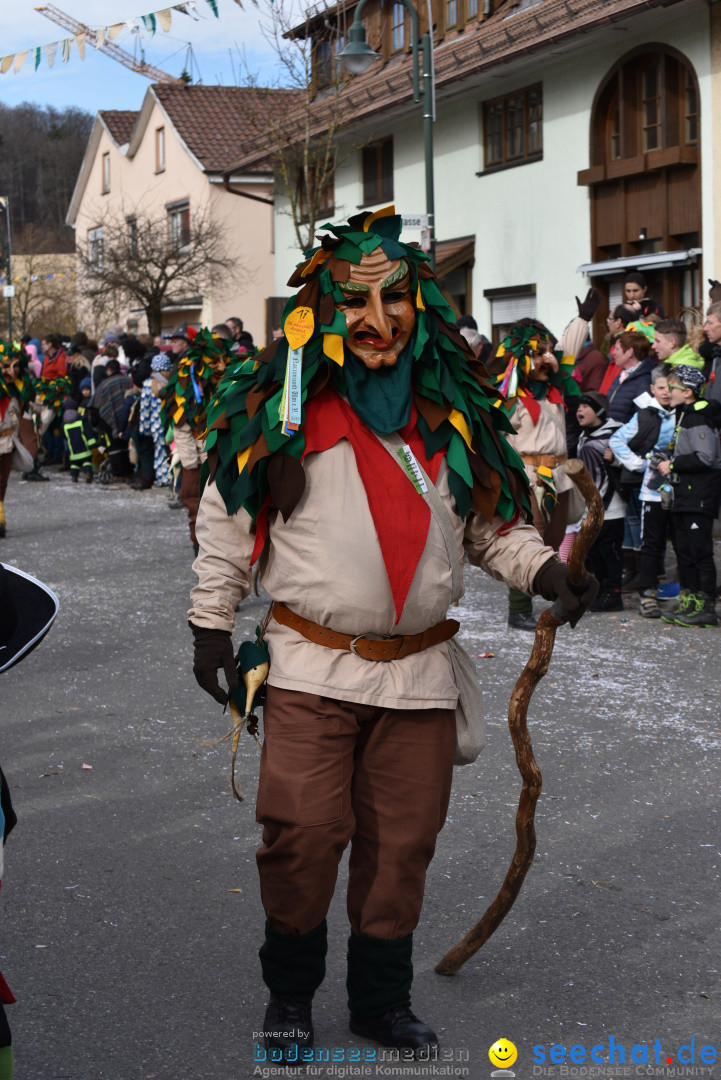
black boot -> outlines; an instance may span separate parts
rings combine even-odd
[[[594,612],[614,612],[624,610],[624,605],[620,589],[613,589],[606,587],[604,582],[604,587],[590,606],[590,610]]]
[[[288,935],[277,932],[266,921],[265,940],[259,952],[263,978],[271,993],[265,1019],[264,1036],[266,1048],[282,1054],[282,1060],[286,1062],[302,1061],[298,1054],[300,1048],[312,1047],[314,1038],[311,1009],[312,998],[325,977],[325,959],[327,951],[327,926],[325,921],[306,935]]]
[[[289,1064],[302,1063],[304,1059],[302,1053],[304,1049],[314,1047],[314,1034],[311,1002],[292,1002],[271,994],[264,1018],[263,1034],[265,1047],[270,1053],[270,1060]]]
[[[640,568],[640,552],[633,549],[623,549],[623,553],[624,567],[622,581],[622,592],[634,592],[639,590],[640,586],[639,570]]]
[[[412,1013],[410,1007],[410,993],[413,975],[412,954],[412,934],[400,939],[379,939],[351,933],[348,945],[348,961],[347,984],[351,1030],[356,1034],[375,1040],[388,1047],[409,1049],[418,1052],[438,1044],[436,1034]]]
[[[508,594],[509,605],[508,626],[512,628],[535,632],[537,620],[532,611],[532,601],[528,595],[512,587],[509,587]]]

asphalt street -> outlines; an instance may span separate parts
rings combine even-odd
[[[6,502],[9,536],[0,542],[0,558],[42,579],[60,596],[60,617],[41,647],[0,679],[1,757],[20,822],[8,843],[0,909],[0,966],[19,1002],[9,1008],[18,1080],[231,1080],[275,1074],[252,1048],[267,999],[256,956],[264,925],[253,859],[260,832],[253,815],[259,751],[244,735],[239,770],[248,797],[241,805],[230,796],[228,744],[213,746],[230,722],[193,681],[187,612],[192,557],[184,511],[169,509],[165,493],[76,485],[56,472],[47,484],[22,483],[13,474]],[[372,1061],[372,1044],[349,1034],[344,989],[345,918],[342,869],[331,914],[328,974],[314,1008],[317,1046],[336,1050],[335,1063],[314,1066],[313,1076],[490,1077],[489,1046],[503,1036],[517,1046],[516,1077],[714,1076],[711,1048],[721,1054],[719,791],[721,630],[686,630],[640,619],[637,610],[586,617],[576,630],[560,630],[550,671],[531,702],[529,724],[544,782],[537,812],[537,852],[520,897],[499,930],[458,975],[445,979],[434,972],[435,963],[480,917],[499,889],[515,847],[514,816],[521,785],[506,724],[508,696],[530,652],[532,635],[506,628],[505,587],[467,566],[467,591],[459,607],[463,644],[476,659],[485,694],[489,742],[477,764],[457,770],[449,817],[428,876],[425,907],[415,940],[414,1011],[434,1026],[442,1041],[443,1059],[413,1066]],[[265,606],[256,596],[239,613],[237,640],[252,632]]]

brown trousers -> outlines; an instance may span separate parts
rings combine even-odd
[[[193,544],[197,543],[195,528],[200,498],[200,467],[189,469],[182,467],[181,473],[180,498],[188,512],[190,537]]]
[[[0,455],[0,503],[5,499],[11,467],[12,457],[12,451],[7,453]]]
[[[450,796],[455,740],[455,710],[395,710],[342,701],[269,686],[264,711],[264,736],[256,819],[263,824],[263,844],[257,854],[263,903],[270,926],[281,934],[306,935],[324,920],[335,888],[338,864],[347,845],[351,843],[347,904],[351,927],[356,934],[385,939],[403,938],[415,929],[421,913],[426,871],[434,853],[436,837],[444,823]]]

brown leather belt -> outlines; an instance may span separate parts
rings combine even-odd
[[[536,467],[543,466],[549,468],[554,468],[564,463],[568,460],[568,455],[564,454],[556,456],[541,454],[530,454],[522,453],[521,456],[524,463]]]
[[[294,630],[310,641],[329,648],[349,651],[366,660],[381,662],[397,660],[448,640],[456,634],[461,625],[455,620],[445,620],[415,635],[385,636],[368,634],[355,636],[339,633],[302,617],[281,602],[275,602],[272,611],[273,616],[277,622]]]

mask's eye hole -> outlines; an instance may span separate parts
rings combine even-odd
[[[366,298],[363,296],[350,296],[344,298],[340,305],[344,309],[363,309],[366,305]]]
[[[406,296],[406,292],[401,289],[389,289],[383,293],[382,298],[384,303],[397,303],[402,301]]]

